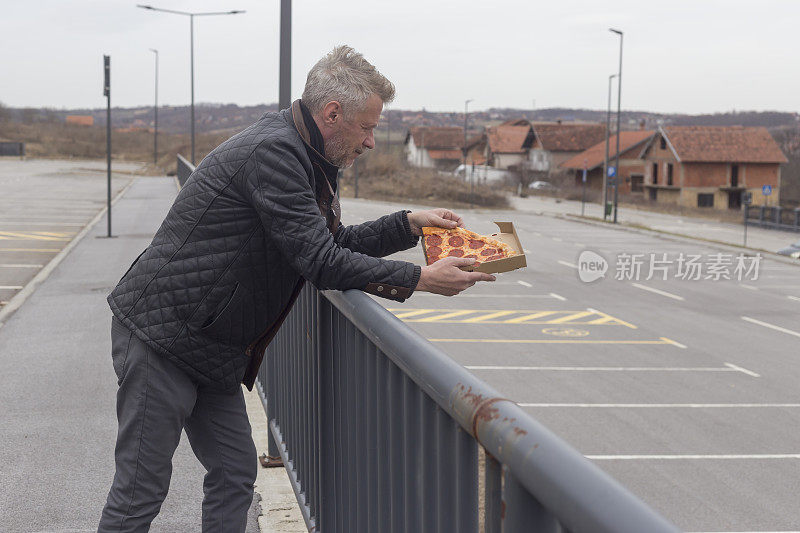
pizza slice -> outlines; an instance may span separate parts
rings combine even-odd
[[[509,245],[497,239],[479,234],[462,228],[447,229],[436,227],[423,227],[423,251],[428,265],[444,257],[451,256],[475,259],[479,263],[487,262],[514,256],[518,254]]]

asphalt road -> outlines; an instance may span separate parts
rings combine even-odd
[[[89,222],[105,207],[107,200],[107,177],[104,163],[95,161],[21,160],[17,158],[0,158],[0,244],[0,308],[10,300]],[[131,181],[131,175],[116,172],[133,172],[141,165],[115,162],[113,166],[112,185],[112,198]]]
[[[555,432],[686,531],[800,531],[800,303],[800,267],[766,258],[760,261],[757,280],[752,272],[737,281],[733,253],[697,242],[681,241],[527,213],[463,212],[468,228],[485,234],[495,231],[491,220],[513,220],[526,252],[528,268],[500,275],[497,282],[480,284],[453,298],[419,293],[403,304],[377,299],[409,325]],[[580,281],[577,272],[578,255],[585,250],[597,252],[611,264],[605,278],[589,283]],[[677,257],[699,254],[704,278],[715,264],[735,279],[677,279]],[[356,223],[405,206],[343,200],[343,222]],[[645,254],[640,279],[615,280],[622,253]],[[667,254],[667,280],[659,270],[648,281],[650,253]],[[396,256],[422,264],[420,248]],[[733,264],[720,267],[729,257]]]

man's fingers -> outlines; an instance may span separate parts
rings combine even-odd
[[[496,277],[492,275],[484,273],[478,272],[472,272],[468,274],[468,279],[474,282],[481,281],[495,281]]]
[[[449,220],[445,218],[441,217],[436,217],[438,218],[434,221],[439,227],[448,228],[452,229],[453,228],[457,227],[457,222],[453,220]]]
[[[439,261],[445,261],[453,266],[459,267],[466,266],[470,266],[476,263],[476,260],[474,259],[459,257],[448,256],[448,257],[443,258]]]

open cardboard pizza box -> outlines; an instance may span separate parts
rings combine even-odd
[[[494,224],[498,226],[500,232],[490,236],[503,242],[511,247],[518,255],[506,258],[480,263],[472,267],[464,267],[463,269],[469,271],[476,271],[490,274],[506,272],[526,267],[526,257],[522,246],[512,222],[502,222],[494,221]]]

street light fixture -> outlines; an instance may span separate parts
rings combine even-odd
[[[187,16],[190,18],[190,43],[191,97],[191,161],[194,166],[195,162],[195,119],[194,96],[194,62],[193,39],[193,22],[195,16],[205,16],[228,15],[241,14],[246,12],[243,10],[235,10],[219,12],[188,12],[152,7],[154,6],[137,4],[137,7],[148,10]]]
[[[616,151],[615,160],[614,199],[614,211],[613,222],[617,223],[619,176],[620,172],[619,165],[620,150],[621,106],[621,90],[622,68],[623,36],[623,31],[612,28],[609,28],[610,31],[619,35],[620,39],[619,67],[618,74],[618,96],[617,119]]]
[[[602,197],[603,203],[603,216],[604,222],[607,217],[607,213],[606,208],[608,200],[607,198],[608,176],[609,145],[610,129],[611,100],[612,80],[617,77],[617,74],[613,74],[609,76],[608,85],[607,114],[605,144],[605,155],[603,171],[603,193]]]
[[[155,89],[154,112],[154,165],[157,165],[158,150],[157,146],[158,126],[158,65],[159,53],[157,49],[151,49],[149,50],[155,54]]]

